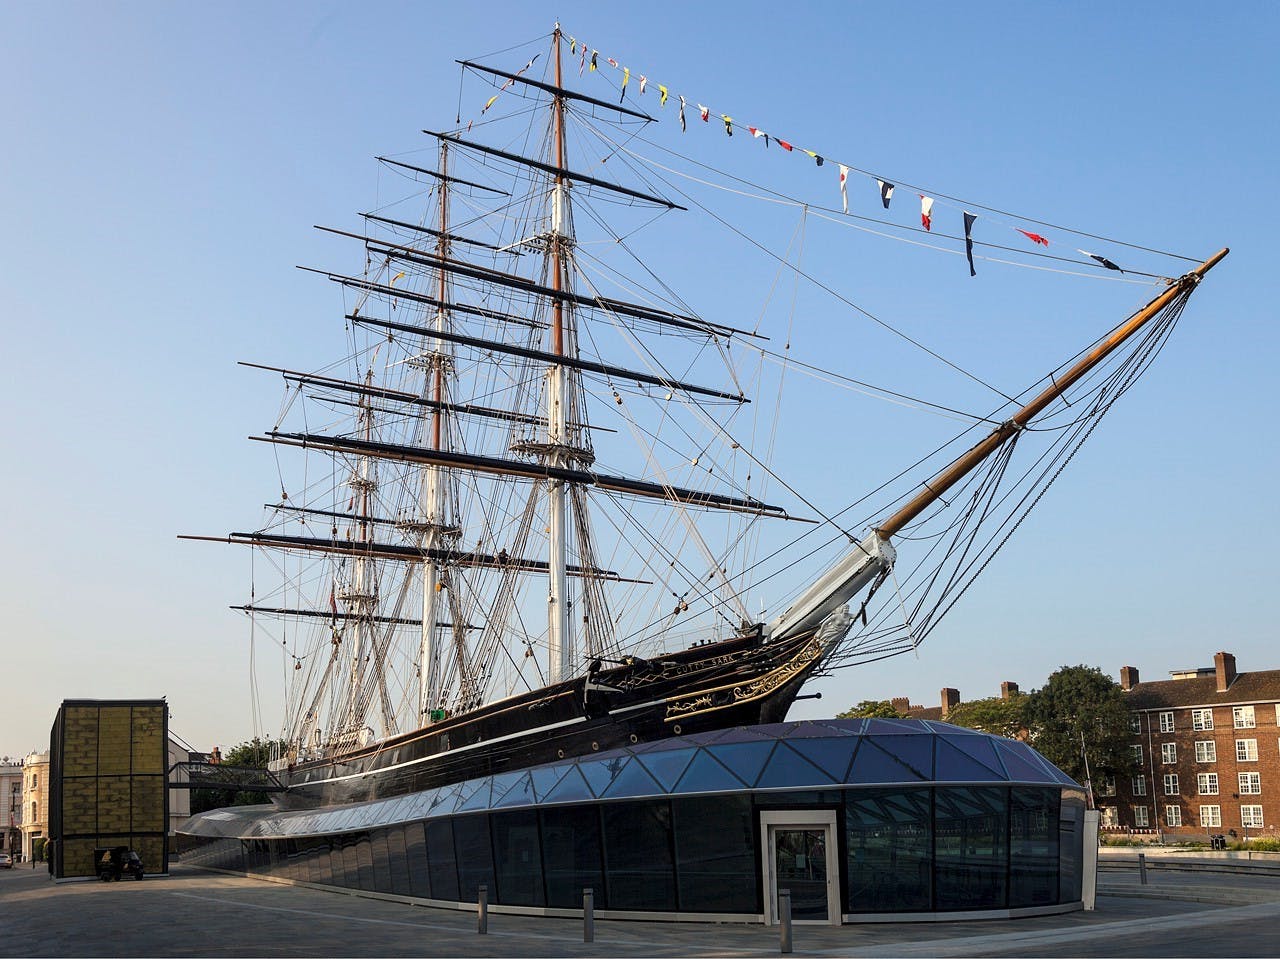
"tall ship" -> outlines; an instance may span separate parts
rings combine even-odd
[[[1042,378],[973,415],[866,382],[789,352],[794,313],[775,331],[749,317],[712,315],[722,275],[685,300],[653,269],[641,243],[699,242],[700,232],[669,227],[672,218],[711,213],[690,191],[709,182],[738,195],[762,192],[742,180],[686,164],[646,131],[708,119],[708,110],[589,50],[556,27],[549,47],[524,66],[460,61],[465,76],[490,96],[477,118],[427,135],[430,151],[380,159],[394,194],[349,229],[323,228],[361,249],[363,269],[315,271],[342,290],[346,356],[319,370],[246,363],[284,381],[284,398],[274,426],[254,439],[275,447],[281,486],[259,529],[198,538],[247,545],[254,553],[251,597],[237,606],[259,640],[278,650],[290,680],[274,769],[285,788],[274,801],[294,807],[365,801],[643,742],[734,726],[781,722],[809,682],[832,671],[914,650],[999,550],[1100,419],[1158,354],[1193,290],[1226,250],[1161,279],[1147,302]],[[804,475],[823,469],[823,444],[857,431],[830,402],[827,422],[807,422],[813,448],[802,462],[776,463],[781,386],[787,377],[918,403],[962,420],[960,434],[859,498],[832,505],[804,492]],[[848,217],[846,178],[870,177],[883,221],[915,219],[914,197],[890,207],[893,183],[833,161],[844,203],[825,214]],[[1057,258],[1079,272],[1121,273],[1110,257],[1081,251]],[[785,256],[775,256],[780,274],[843,298]],[[921,237],[945,243],[931,222],[934,201],[921,194]],[[973,219],[964,211],[962,247],[973,268]],[[1045,237],[1021,228],[1039,257]]]

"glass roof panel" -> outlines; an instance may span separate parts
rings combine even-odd
[[[709,792],[738,790],[747,785],[716,758],[714,749],[699,749],[673,791],[684,792]]]
[[[1058,779],[1037,754],[1022,744],[1010,742],[1000,742],[995,748],[1007,772],[1008,778],[1013,781],[1026,781],[1039,783],[1054,782]]]
[[[914,720],[903,720],[879,718],[871,718],[866,720],[866,728],[863,735],[877,736],[911,734],[915,735],[928,734],[932,732],[922,721]]]
[[[602,759],[584,759],[579,762],[578,769],[596,797],[602,797],[614,778],[620,773],[624,765],[631,760],[630,756],[623,754]]]
[[[992,776],[998,779],[1006,779],[1004,767],[996,753],[996,744],[1000,741],[996,736],[984,735],[973,737],[947,734],[938,737],[941,742],[945,742],[979,762],[988,768]]]
[[[648,772],[638,759],[633,758],[627,762],[613,779],[607,788],[604,795],[609,797],[640,796],[649,796],[666,793],[666,789]]]
[[[965,727],[957,726],[941,721],[925,721],[925,725],[931,730],[942,735],[952,735],[972,737],[985,737],[989,734]]]
[[[830,737],[834,734],[831,728],[821,723],[809,720],[794,723],[774,724],[763,728],[769,729],[776,737],[790,741],[799,738]]]
[[[943,782],[1004,782],[1006,778],[1003,770],[996,770],[949,742],[946,737],[938,736],[936,740],[935,767],[935,780]],[[995,765],[993,756],[991,762]]]
[[[775,745],[774,740],[751,742],[718,743],[713,746],[706,747],[723,763],[748,786],[753,786]]]
[[[763,733],[759,727],[745,727],[741,726],[724,730],[721,735],[717,736],[714,741],[717,746],[723,744],[745,742],[773,741],[776,737]]]
[[[845,782],[855,752],[862,741],[861,737],[850,736],[832,737],[789,740],[788,745],[806,758],[831,775],[836,782]]]
[[[530,771],[534,791],[539,802],[544,800],[572,767],[571,765],[559,765],[557,766],[544,766],[535,768]]]
[[[836,779],[815,764],[799,754],[785,743],[780,742],[769,759],[764,769],[755,784],[757,788],[823,786],[832,784]]]
[[[917,741],[923,741],[928,748],[928,760],[926,764],[923,756],[916,756],[916,765],[923,765],[932,772],[932,736],[915,737],[897,737],[893,744],[896,755],[891,754],[871,739],[866,739],[855,756],[847,779],[849,783],[866,784],[888,782],[928,781],[931,777],[903,761],[908,757],[898,758],[903,752],[897,748],[900,743],[912,744],[912,752],[923,753]]]
[[[528,771],[515,774],[506,774],[495,778],[493,790],[492,808],[520,805],[530,805],[536,802],[531,775]],[[501,792],[503,785],[508,787],[505,792]]]
[[[564,776],[556,786],[543,798],[542,802],[570,802],[594,799],[595,795],[584,780],[579,767],[575,765],[569,767]]]
[[[635,760],[642,763],[647,771],[656,779],[666,792],[672,791],[697,751],[694,747],[680,750],[672,750],[646,755]]]
[[[490,808],[491,786],[492,780],[489,776],[467,784],[467,788],[461,793],[461,799],[455,807],[455,812]]]

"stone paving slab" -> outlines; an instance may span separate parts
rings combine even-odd
[[[92,882],[53,885],[44,872],[19,869],[0,873],[0,956],[378,956],[609,957],[655,956],[746,957],[779,955],[778,930],[757,925],[596,920],[596,942],[583,944],[581,920],[491,914],[488,936],[477,936],[475,915],[218,874],[175,865],[171,877],[107,884]],[[1273,900],[1242,905],[1211,905],[1189,901],[1204,885],[1165,883],[1163,878],[1149,892],[1182,895],[1182,899],[1102,895],[1097,911],[1028,919],[914,924],[901,923],[795,927],[795,956],[1274,956],[1279,952],[1280,894],[1272,878],[1251,886],[1241,879],[1240,892],[1277,892]]]

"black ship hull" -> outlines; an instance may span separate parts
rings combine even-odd
[[[827,646],[815,633],[767,644],[756,634],[698,646],[652,660],[631,660],[617,667],[592,670],[586,676],[519,695],[356,751],[291,766],[284,777],[288,788],[274,801],[289,808],[360,802],[415,792],[495,773],[524,768],[628,744],[729,727],[782,721],[804,682],[820,664]]]

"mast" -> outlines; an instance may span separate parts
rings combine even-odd
[[[437,636],[437,623],[440,594],[446,586],[440,564],[426,558],[423,563],[422,589],[422,619],[419,664],[419,721],[429,720],[432,710],[440,708],[440,655]],[[440,465],[430,464],[424,470],[421,507],[424,522],[422,544],[425,552],[440,548],[444,523],[444,476]],[[432,450],[441,451],[444,428],[445,400],[444,380],[450,360],[445,354],[446,341],[437,335],[432,341],[428,360],[433,407],[431,411],[429,445]],[[439,231],[437,238],[437,255],[443,264],[449,253],[449,213],[448,142],[440,140]],[[448,272],[442,266],[438,276],[438,297],[441,304],[435,314],[434,328],[437,334],[444,332],[448,323],[447,303],[449,299]]]
[[[550,683],[556,683],[568,677],[572,661],[568,595],[566,510],[568,491],[566,482],[560,479],[548,479],[549,542],[548,651]],[[559,295],[567,286],[565,274],[566,248],[572,241],[568,219],[568,185],[562,172],[553,174],[548,252],[553,290]],[[568,400],[565,365],[554,359],[547,369],[547,440],[550,466],[567,467],[566,407]],[[556,168],[565,169],[564,97],[557,91],[552,98],[552,130]],[[552,351],[557,358],[565,355],[565,301],[557,296],[552,299]],[[556,91],[562,87],[561,32],[558,23],[552,33]]]
[[[822,621],[890,567],[897,557],[890,539],[1028,425],[1038,415],[1178,298],[1189,295],[1206,273],[1230,252],[1225,248],[1176,281],[1122,323],[1060,377],[1053,377],[1050,386],[923,486],[922,490],[885,520],[801,594],[789,608],[769,624],[766,634],[775,641],[817,627]]]
[[[1224,248],[1178,280],[1112,331],[1108,337],[1091,350],[1060,377],[1052,378],[1051,385],[985,438],[926,484],[916,496],[874,529],[882,540],[889,540],[995,451],[1029,424],[1034,418],[1177,298],[1192,291],[1207,272],[1229,253],[1229,249]]]
[[[376,602],[376,573],[373,560],[361,550],[354,556],[352,577],[336,597],[344,603],[355,621],[355,635],[350,654],[349,684],[346,720],[338,734],[344,743],[351,743],[365,726],[365,714],[363,690],[365,679],[364,663],[374,641],[372,619]],[[372,535],[371,498],[378,485],[373,473],[373,457],[361,456],[347,483],[356,496],[358,543],[363,546],[370,544]],[[361,428],[367,442],[372,439],[373,413],[366,399],[362,403],[360,413]],[[373,373],[370,368],[365,376],[366,386],[372,385]]]

